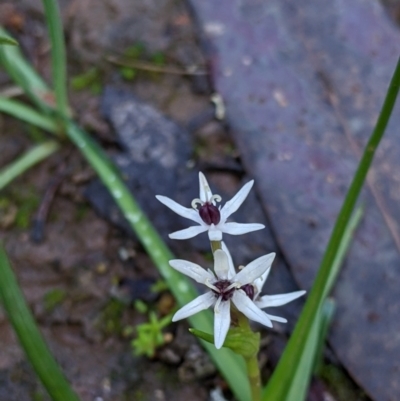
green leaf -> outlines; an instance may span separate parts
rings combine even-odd
[[[100,77],[98,69],[94,67],[95,68],[91,68],[83,73],[84,74],[77,75],[71,78],[70,82],[71,86],[72,89],[78,91],[89,88],[89,87],[93,87],[94,84],[100,84]]]
[[[284,399],[286,401],[302,401],[306,399],[307,392],[312,373],[313,373],[315,361],[319,352],[324,344],[327,331],[328,322],[330,321],[331,313],[330,304],[328,303],[323,306],[321,310],[317,315],[313,323],[312,328],[305,344],[302,354],[291,381],[290,385],[287,389],[287,394]],[[265,393],[264,395],[264,401],[266,398]]]
[[[0,97],[0,111],[11,115],[16,118],[38,127],[47,131],[58,135],[59,130],[57,124],[53,118],[43,113],[41,113],[30,107],[26,105],[15,100],[2,97]]]
[[[50,106],[54,105],[53,94],[43,80],[25,59],[20,51],[19,47],[13,46],[0,46],[0,65],[2,65],[10,76],[24,91],[41,110],[48,111]],[[0,27],[0,35],[7,35],[7,33],[4,29]]]
[[[319,375],[321,371],[323,364],[323,353],[328,332],[335,310],[336,306],[335,300],[329,298],[325,300],[322,310],[321,322],[320,323],[318,340],[316,345],[315,356],[313,364],[313,375]]]
[[[52,76],[56,99],[57,109],[61,115],[68,116],[69,112],[67,92],[67,88],[66,69],[67,65],[65,47],[62,24],[59,11],[58,2],[54,0],[44,0],[42,1],[44,8],[50,39],[51,49]]]
[[[318,370],[321,364],[322,355],[330,321],[332,317],[334,309],[334,302],[331,300],[325,300],[321,310],[317,312],[314,318],[311,329],[306,340],[299,359],[290,382],[286,389],[286,393],[282,401],[303,401],[306,397],[308,387],[312,374]],[[363,212],[363,207],[359,206],[355,211],[347,225],[344,233],[335,259],[330,270],[328,279],[326,280],[324,290],[324,299],[330,293],[351,243],[354,232],[361,220]],[[269,396],[269,384],[265,389],[264,400]],[[273,376],[275,378],[276,371]]]
[[[3,33],[4,34],[0,34],[0,45],[8,45],[17,46],[19,45],[17,41],[11,37]]]
[[[72,389],[50,352],[42,337],[31,313],[28,308],[10,265],[5,252],[0,245],[0,299],[24,351],[41,381],[51,397],[53,401],[79,401],[78,397]]]
[[[2,189],[17,177],[36,164],[48,157],[59,149],[59,145],[54,141],[49,141],[42,144],[36,146],[29,150],[11,163],[7,166],[2,168],[0,171],[0,190]]]
[[[250,358],[254,356],[259,350],[260,337],[260,333],[256,333],[249,330],[244,329],[241,327],[234,327],[229,329],[228,333],[224,342],[223,347],[231,349],[235,353],[244,357],[245,358]],[[188,330],[197,337],[206,341],[209,343],[214,344],[214,335],[206,333],[202,331],[191,328]]]

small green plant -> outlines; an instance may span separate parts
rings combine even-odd
[[[99,321],[99,325],[104,334],[108,336],[108,335],[121,334],[123,333],[123,326],[121,320],[126,307],[124,303],[116,299],[111,299],[102,311],[100,317]]]
[[[166,338],[162,330],[171,323],[172,314],[170,314],[160,319],[159,319],[154,311],[151,311],[148,316],[149,321],[136,326],[137,337],[131,342],[132,347],[134,351],[135,355],[145,355],[150,358],[154,356],[157,348],[163,346],[166,342]]]
[[[64,301],[67,295],[66,291],[62,289],[57,288],[49,291],[43,296],[44,307],[47,312],[51,312],[53,310]]]
[[[81,74],[75,76],[71,78],[70,83],[72,89],[76,91],[80,91],[85,89],[89,89],[93,94],[98,94],[102,91],[101,79],[101,75],[99,69],[94,67]]]

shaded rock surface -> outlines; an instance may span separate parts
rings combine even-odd
[[[253,0],[209,2],[190,0],[211,65],[215,87],[225,100],[227,119],[248,171],[255,177],[264,209],[270,217],[273,231],[294,274],[304,288],[310,288],[336,217],[364,146],[373,128],[400,51],[400,34],[378,3],[361,1],[346,2],[339,0],[321,3],[314,0],[294,1],[290,0],[262,2]],[[338,308],[330,339],[335,351],[352,375],[375,400],[395,400],[400,398],[399,374],[400,362],[392,355],[400,355],[399,293],[400,277],[399,187],[400,147],[397,128],[400,122],[399,104],[394,112],[385,137],[380,147],[362,199],[366,207],[365,216],[355,238],[335,292]]]

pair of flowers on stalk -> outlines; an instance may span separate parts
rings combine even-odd
[[[158,200],[179,215],[194,221],[199,224],[170,234],[171,239],[186,239],[191,238],[203,232],[208,231],[209,240],[218,248],[214,253],[214,272],[207,270],[192,262],[177,259],[169,262],[172,268],[207,286],[209,290],[184,306],[175,313],[172,320],[176,321],[186,318],[214,305],[214,344],[217,349],[222,348],[231,324],[230,302],[249,319],[260,323],[268,327],[272,327],[272,321],[286,323],[286,319],[266,313],[261,309],[283,305],[303,295],[306,291],[296,291],[291,293],[275,295],[260,295],[263,286],[270,272],[275,253],[271,253],[258,258],[236,272],[230,253],[222,240],[222,233],[238,235],[262,229],[265,225],[253,223],[248,224],[227,222],[228,217],[236,211],[244,201],[253,185],[254,181],[249,182],[229,201],[222,208],[216,206],[216,202],[221,202],[221,196],[213,195],[204,174],[199,173],[200,198],[192,200],[192,208],[187,208],[164,196],[156,195]]]

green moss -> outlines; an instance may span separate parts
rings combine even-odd
[[[127,48],[124,52],[124,56],[131,59],[136,60],[140,58],[142,56],[146,49],[144,44],[140,42],[138,42],[133,45]]]
[[[99,321],[99,329],[106,335],[119,335],[123,333],[123,326],[121,321],[124,311],[126,307],[123,303],[115,299],[111,299],[102,311]]]
[[[31,394],[31,397],[32,401],[43,401],[48,400],[48,398],[44,392],[39,390],[37,390]]]
[[[326,364],[321,367],[320,375],[334,395],[339,401],[367,401],[368,399],[361,389],[355,386],[355,385],[343,370],[340,369],[336,366],[330,364]]]
[[[17,207],[17,211],[14,222],[14,226],[19,228],[24,229],[29,228],[32,217],[32,215],[36,212],[40,202],[40,198],[34,187],[27,185],[15,186],[17,185],[11,185],[8,189],[4,197],[1,198],[1,205],[0,207],[4,208],[6,204],[12,204]]]
[[[165,66],[166,62],[166,58],[164,53],[160,52],[155,52],[151,57],[151,61],[156,65],[160,67]]]
[[[151,286],[150,291],[153,293],[160,293],[164,291],[167,291],[169,287],[165,281],[161,279],[159,279]]]
[[[137,74],[137,70],[133,68],[129,67],[121,67],[120,69],[119,67],[119,72],[123,79],[129,81],[133,80],[136,76]]]
[[[145,393],[142,389],[138,389],[134,391],[132,395],[134,397],[130,398],[130,397],[126,399],[132,399],[138,401],[143,401],[147,398],[145,398]]]
[[[52,289],[45,294],[43,298],[44,306],[46,310],[46,311],[50,312],[63,302],[66,297],[66,291],[62,289]]]
[[[77,91],[88,89],[94,94],[98,94],[102,91],[101,78],[101,74],[98,68],[94,67],[81,74],[75,76],[71,78],[70,83],[72,90]]]
[[[48,139],[48,137],[43,130],[35,126],[28,124],[26,124],[26,127],[27,133],[30,139],[34,142],[38,144],[42,143],[43,142]]]
[[[86,204],[79,204],[76,209],[75,214],[75,218],[77,222],[81,222],[85,217],[90,210],[90,207]]]

